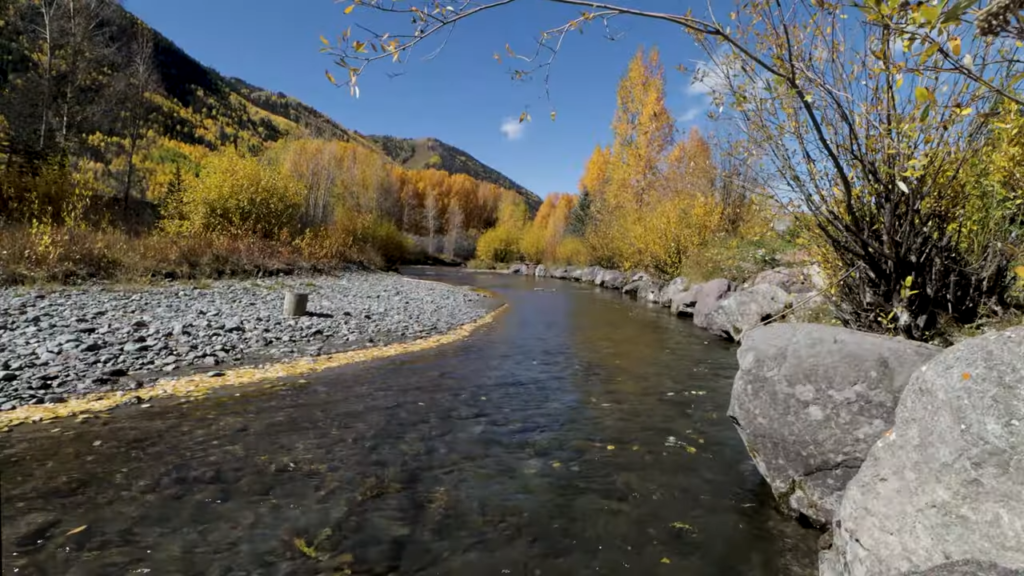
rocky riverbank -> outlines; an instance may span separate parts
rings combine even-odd
[[[824,284],[816,268],[767,270],[742,287],[722,278],[694,286],[683,277],[664,284],[647,276],[598,268],[556,268],[516,266],[510,272],[591,283],[669,308],[672,313],[692,317],[694,324],[720,336],[743,342],[738,351],[739,368],[732,391],[729,414],[757,467],[784,511],[822,529],[820,572],[821,576],[1024,576],[1024,409],[1024,326],[965,340],[948,349],[821,324],[794,322],[763,325],[787,312],[798,320],[807,312],[790,308],[813,303]]]
[[[59,403],[72,394],[138,389],[167,376],[222,370],[227,367],[332,353],[436,335],[481,318],[487,313],[486,296],[466,288],[406,278],[396,274],[350,271],[339,276],[215,282],[204,286],[173,283],[165,286],[121,289],[101,286],[53,291],[0,288],[0,411],[28,404]],[[283,293],[290,289],[309,293],[309,314],[296,318],[282,318]]]
[[[825,305],[825,300],[815,294],[825,288],[824,276],[818,266],[808,266],[801,268],[778,268],[760,273],[744,286],[723,278],[715,279],[702,283],[694,283],[683,277],[677,277],[668,282],[662,282],[642,272],[630,273],[606,269],[597,266],[549,268],[545,266],[514,265],[508,269],[510,274],[531,275],[587,283],[617,291],[641,301],[659,304],[678,316],[691,317],[695,325],[726,339],[739,340],[744,332],[785,313],[785,319],[804,320],[817,309]]]

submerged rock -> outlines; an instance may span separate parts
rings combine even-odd
[[[914,373],[899,403],[893,429],[875,444],[857,475],[849,484],[833,526],[834,548],[823,554],[821,565],[825,576],[885,575],[921,571],[925,574],[999,574],[1001,568],[1024,571],[1024,326],[971,339],[942,352]],[[984,572],[965,572],[958,567],[934,568],[956,560],[990,563]]]
[[[795,515],[802,514],[820,527],[829,524],[838,508],[843,490],[860,466],[874,442],[892,426],[899,397],[915,370],[942,351],[934,346],[823,325],[793,323],[764,326],[745,334],[738,356],[740,368],[734,382],[729,413],[756,465],[785,509]]]

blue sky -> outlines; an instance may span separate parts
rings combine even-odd
[[[558,120],[552,123],[540,80],[521,85],[509,79],[507,62],[499,65],[492,57],[508,43],[517,51],[526,53],[541,30],[563,23],[578,11],[533,0],[523,0],[461,23],[441,54],[425,62],[426,50],[414,55],[406,67],[379,61],[360,79],[361,95],[358,100],[327,82],[323,70],[338,71],[320,50],[320,34],[332,40],[354,21],[387,30],[388,21],[357,9],[352,15],[342,14],[345,5],[325,0],[125,0],[126,7],[207,66],[270,90],[285,92],[326,113],[345,126],[366,133],[413,137],[435,137],[461,148],[542,196],[555,191],[576,191],[576,183],[596,142],[608,143],[615,106],[615,87],[636,47],[658,45],[667,70],[667,104],[679,120],[680,130],[705,123],[706,97],[690,86],[690,78],[672,68],[681,63],[691,68],[703,55],[683,32],[668,24],[625,19],[616,24],[617,41],[605,40],[600,23],[567,38],[552,74],[551,89]],[[534,120],[520,129],[502,130],[503,123],[518,116],[527,104]],[[408,22],[399,17],[390,28],[397,31]],[[405,71],[403,76],[388,78],[384,72]]]

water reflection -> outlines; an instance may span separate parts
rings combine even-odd
[[[3,573],[36,574],[110,574],[144,570],[181,574],[605,574],[815,574],[814,536],[777,514],[725,413],[735,362],[733,350],[685,323],[612,294],[566,283],[489,275],[465,275],[449,279],[493,289],[511,304],[501,319],[464,343],[388,361],[345,368],[311,378],[310,384],[247,389],[190,405],[127,409],[109,417],[20,429],[1,438]]]

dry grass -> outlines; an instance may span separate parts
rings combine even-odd
[[[326,272],[339,268],[345,262],[374,266],[383,263],[373,253],[364,250],[365,257],[335,251],[323,255],[313,254],[296,244],[249,238],[235,238],[223,236],[190,236],[159,234],[133,236],[117,231],[47,227],[34,229],[27,226],[0,226],[0,284],[7,285],[50,283],[71,284],[92,280],[132,282],[153,279],[207,279]]]

